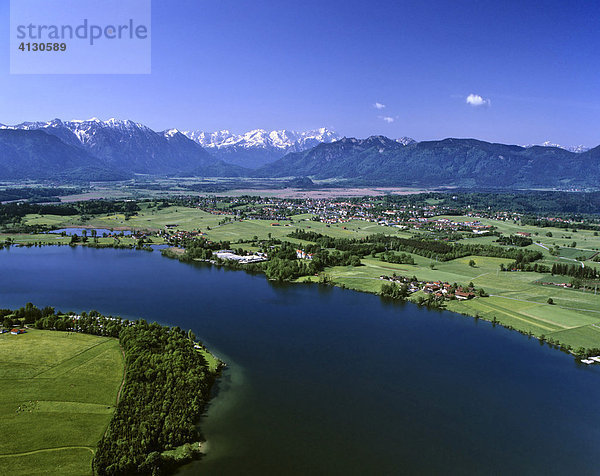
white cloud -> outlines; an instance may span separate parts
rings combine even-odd
[[[387,106],[386,105],[378,102],[375,102],[372,106],[379,110],[383,109]]]
[[[491,102],[490,100],[481,96],[477,94],[469,94],[466,99],[466,103],[470,105],[475,107],[484,106],[488,106],[492,103]]]
[[[395,118],[390,116],[379,116],[381,119],[388,123],[393,123],[395,120]]]

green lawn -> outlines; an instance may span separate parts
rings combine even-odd
[[[96,445],[107,427],[115,407],[118,389],[123,377],[123,360],[117,339],[89,335],[50,331],[28,330],[26,334],[16,336],[4,333],[0,338],[0,410],[2,414],[0,421],[0,473],[14,475],[49,474],[48,468],[52,468],[52,474],[70,475],[91,474],[91,462]]]

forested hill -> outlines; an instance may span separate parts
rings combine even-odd
[[[126,180],[137,174],[162,176],[170,174],[200,176],[240,176],[247,171],[241,167],[227,164],[213,156],[196,143],[175,130],[158,133],[144,126],[127,121],[107,123],[99,121],[76,122],[78,137],[63,123],[57,120],[44,127],[28,124],[26,128],[0,128],[0,180],[13,180],[34,179],[62,181],[99,181]]]
[[[306,176],[316,179],[345,179],[367,185],[423,186],[448,186],[502,188],[556,188],[597,187],[600,182],[600,147],[579,154],[556,147],[525,147],[492,143],[471,139],[449,139],[414,143],[406,145],[382,136],[373,136],[363,140],[348,138],[329,144],[321,144],[307,151],[289,154],[281,159],[258,170],[253,174],[258,177],[273,177]]]
[[[110,166],[104,161],[98,159],[83,149],[65,143],[57,137],[38,130],[29,131],[17,130],[0,130],[0,179],[5,180],[30,179],[36,179],[64,181],[95,180],[121,180],[129,178],[129,174],[120,169]]]

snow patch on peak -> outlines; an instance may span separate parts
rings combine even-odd
[[[540,144],[530,144],[524,145],[521,147],[530,148],[536,146],[549,147],[553,147],[563,149],[572,152],[577,153],[581,153],[590,150],[590,148],[586,146],[582,145],[570,146],[563,146],[559,144],[550,141],[546,141]]]
[[[174,128],[172,129],[170,129],[163,132],[163,135],[166,137],[172,138],[174,136],[178,134],[180,134],[180,132],[178,129]]]
[[[397,139],[395,141],[405,146],[408,145],[418,142],[412,138],[404,136]]]
[[[254,129],[241,134],[233,134],[228,129],[214,132],[196,131],[182,131],[184,135],[208,149],[230,149],[235,150],[242,149],[251,150],[261,149],[285,153],[305,150],[313,147],[323,142],[332,142],[341,138],[338,134],[325,128],[300,132],[283,129],[277,130]]]

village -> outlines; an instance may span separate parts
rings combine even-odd
[[[213,198],[200,198],[196,206],[212,214],[227,216],[234,220],[270,220],[278,222],[292,221],[294,215],[304,214],[312,216],[311,220],[331,225],[342,224],[357,220],[407,230],[454,233],[459,232],[468,232],[475,236],[495,233],[495,227],[481,222],[481,218],[506,222],[519,222],[525,214],[516,212],[475,210],[470,207],[408,204],[387,202],[379,197],[366,197],[342,200],[319,198],[293,199],[266,197],[240,197],[225,199],[229,207],[223,207],[223,203]],[[552,225],[568,226],[579,221],[545,214],[537,219]]]
[[[419,281],[414,276],[411,278],[393,275],[391,276],[382,275],[379,279],[402,285],[406,285],[409,293],[412,294],[420,291],[437,299],[442,300],[469,300],[477,297],[476,290],[473,286],[464,287],[440,281]],[[485,292],[480,288],[478,296],[485,297]]]

